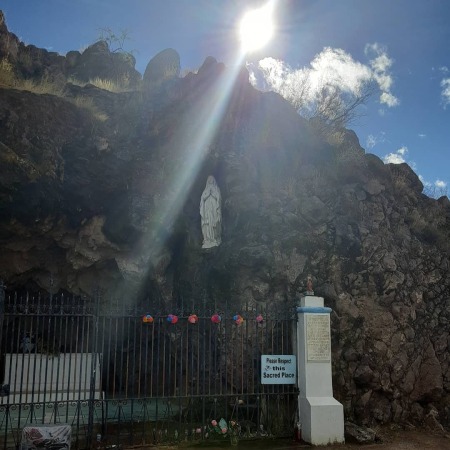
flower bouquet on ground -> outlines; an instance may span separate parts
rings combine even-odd
[[[210,439],[215,439],[219,440],[226,439],[230,439],[232,445],[237,445],[239,439],[240,429],[239,424],[235,421],[231,420],[228,424],[225,419],[221,418],[218,423],[216,420],[212,420],[208,426],[205,434],[205,438]]]

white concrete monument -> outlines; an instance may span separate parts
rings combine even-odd
[[[324,307],[324,298],[311,295],[307,295],[301,298],[300,306],[297,307],[298,319],[297,335],[298,351],[297,359],[298,363],[299,409],[299,416],[302,435],[303,440],[314,445],[324,445],[344,442],[344,422],[343,405],[333,398],[332,384],[331,353],[330,316],[331,309]]]

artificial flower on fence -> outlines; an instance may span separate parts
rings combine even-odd
[[[234,317],[233,315],[233,319],[237,326],[241,325],[244,321],[244,319],[241,315],[237,314]]]
[[[179,320],[178,316],[173,314],[169,314],[166,318],[167,322],[172,324],[176,324]],[[237,326],[241,325],[245,320],[241,315],[237,314],[232,317],[232,319]],[[211,315],[211,321],[216,324],[218,324],[222,321],[222,317],[218,313]],[[154,318],[149,314],[145,314],[142,318],[142,323],[154,323]],[[195,314],[190,314],[187,319],[189,323],[193,324],[198,323],[199,317]],[[258,314],[255,319],[258,324],[262,324],[264,320],[263,316],[260,314]]]
[[[178,316],[171,314],[168,315],[166,320],[170,323],[172,324],[176,324],[178,321]]]
[[[216,324],[220,323],[221,321],[222,320],[220,315],[219,314],[215,314],[211,317],[211,321]]]
[[[195,314],[191,314],[188,318],[188,322],[192,324],[194,324],[198,322],[198,316]]]

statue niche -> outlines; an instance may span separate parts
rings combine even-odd
[[[219,188],[214,177],[210,175],[207,180],[206,185],[201,197],[200,206],[201,225],[203,237],[203,243],[202,248],[210,248],[221,245],[221,224],[222,220],[221,207],[221,196]]]

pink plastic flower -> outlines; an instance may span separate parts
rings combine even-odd
[[[227,432],[227,428],[222,428],[221,430],[222,434],[226,434]]]
[[[211,318],[211,320],[212,322],[217,324],[221,322],[221,316],[218,314],[214,314]]]
[[[192,324],[194,324],[198,322],[198,316],[194,314],[191,314],[188,318],[188,322]]]
[[[167,321],[172,324],[176,324],[178,321],[178,316],[171,314],[169,314],[167,318]]]
[[[217,421],[216,420],[212,420],[211,423],[211,424],[213,427],[217,426]]]
[[[262,323],[263,321],[264,320],[262,315],[260,313],[256,318],[256,322],[258,323]]]
[[[198,428],[195,430],[197,434],[200,434],[201,432],[201,428]]]

